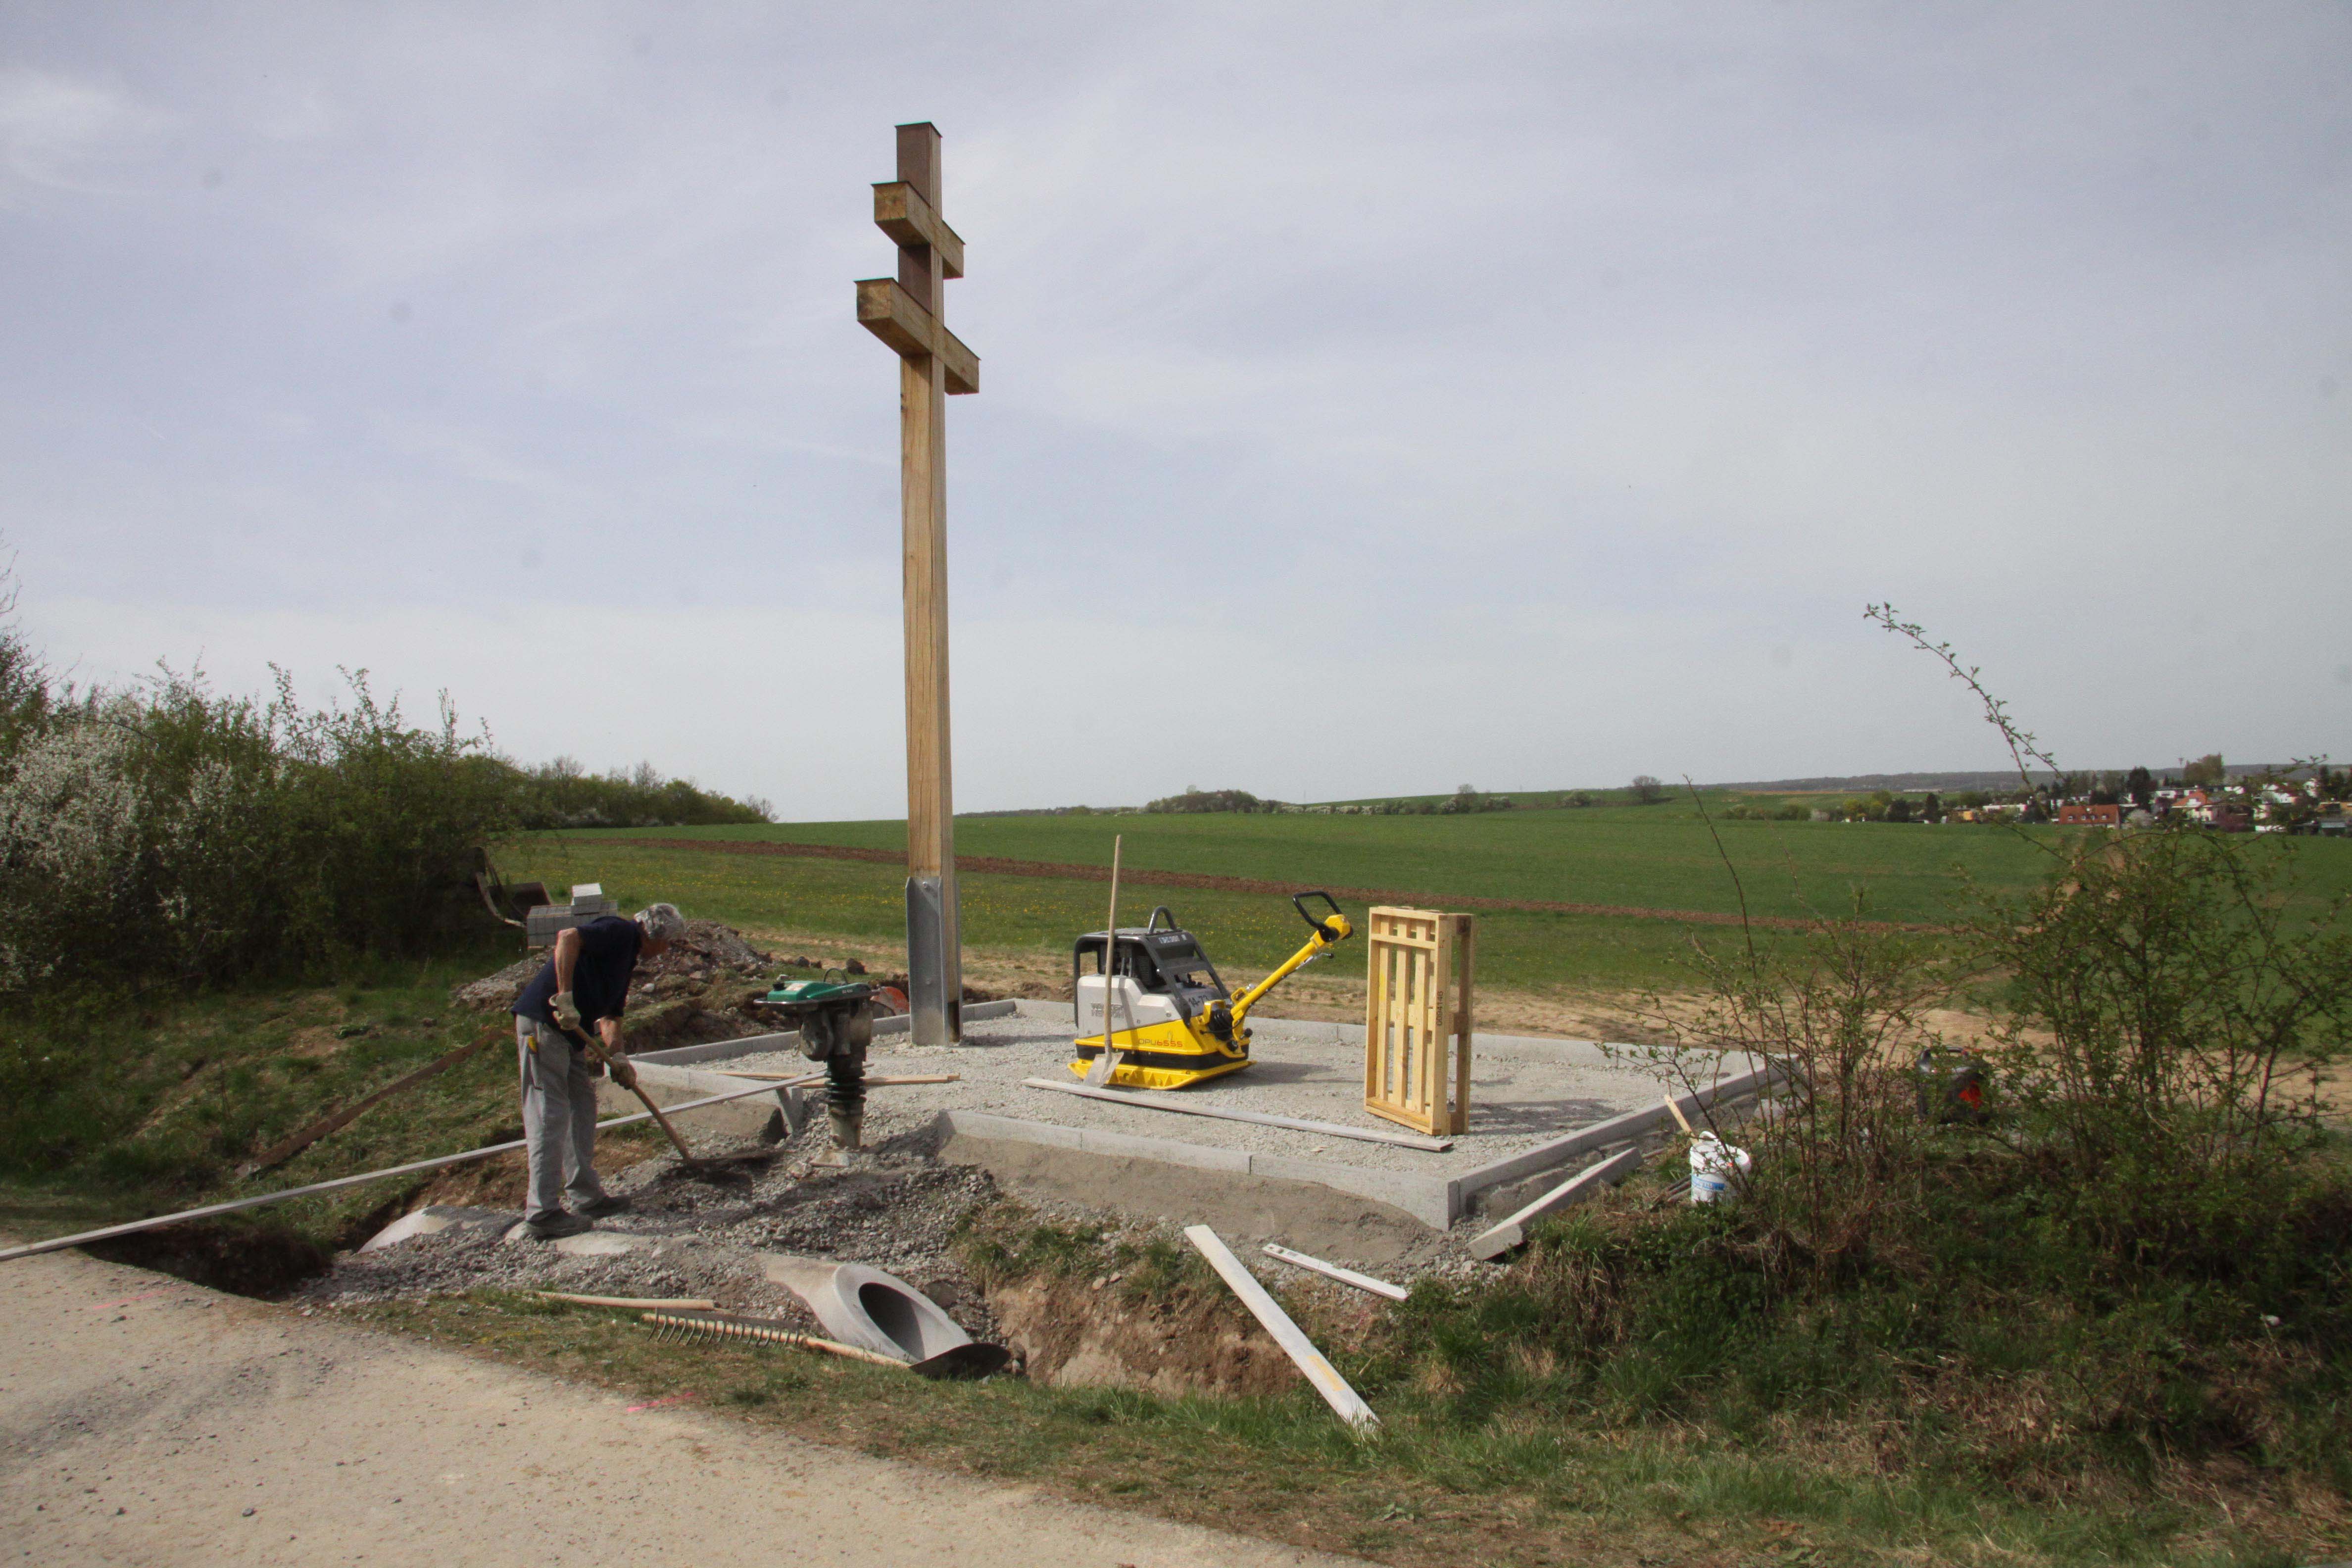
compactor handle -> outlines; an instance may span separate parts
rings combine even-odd
[[[1168,929],[1172,930],[1177,927],[1171,912],[1168,906],[1156,906],[1152,910],[1146,928],[1147,933],[1161,929],[1161,921],[1165,918]]]
[[[1307,910],[1304,900],[1310,899],[1320,899],[1328,906],[1331,915],[1344,919],[1343,913],[1334,899],[1326,890],[1309,890],[1292,895],[1291,901],[1302,919],[1328,942],[1337,942],[1346,934],[1344,931],[1335,931],[1328,921],[1317,918]]]

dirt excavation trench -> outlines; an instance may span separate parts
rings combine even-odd
[[[582,1236],[549,1244],[515,1236],[520,1171],[483,1173],[467,1184],[447,1181],[373,1210],[332,1252],[284,1230],[205,1221],[98,1244],[89,1252],[230,1292],[320,1310],[488,1289],[639,1298],[699,1298],[814,1335],[826,1331],[794,1293],[767,1277],[767,1259],[780,1255],[866,1264],[892,1273],[929,1296],[973,1338],[1007,1346],[1015,1373],[1044,1384],[1227,1395],[1276,1392],[1298,1379],[1289,1361],[1212,1279],[1143,1280],[1117,1271],[1069,1272],[1070,1258],[1015,1261],[975,1275],[964,1258],[993,1238],[1014,1249],[1040,1226],[1104,1237],[1100,1251],[1181,1248],[1173,1225],[1144,1225],[1077,1204],[1013,1199],[986,1170],[941,1159],[921,1129],[887,1138],[846,1172],[815,1165],[822,1132],[778,1144],[694,1134],[694,1147],[719,1162],[710,1173],[689,1173],[667,1152],[605,1168],[606,1186],[633,1205]],[[371,1240],[420,1225],[431,1227],[383,1245]]]

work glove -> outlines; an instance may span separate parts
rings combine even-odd
[[[625,1089],[634,1091],[637,1085],[637,1075],[634,1067],[625,1055],[615,1053],[607,1053],[607,1071],[609,1076]]]
[[[551,1013],[560,1026],[566,1028],[576,1030],[582,1026],[582,1019],[572,994],[567,991],[556,994],[551,999]]]

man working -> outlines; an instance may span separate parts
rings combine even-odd
[[[605,914],[559,932],[548,961],[510,1008],[517,1020],[524,1130],[528,1146],[529,1189],[525,1215],[527,1233],[537,1239],[553,1239],[591,1230],[593,1218],[626,1208],[628,1200],[605,1194],[593,1167],[596,1109],[593,1058],[568,1033],[593,1029],[623,1082],[633,1074],[623,1049],[621,1018],[634,967],[640,957],[660,957],[687,925],[675,905],[656,902],[630,920]]]

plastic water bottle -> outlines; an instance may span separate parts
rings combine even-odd
[[[1689,1152],[1691,1200],[1695,1205],[1722,1201],[1732,1195],[1731,1172],[1746,1173],[1751,1166],[1751,1157],[1747,1150],[1725,1144],[1714,1131],[1698,1133],[1693,1140]]]

